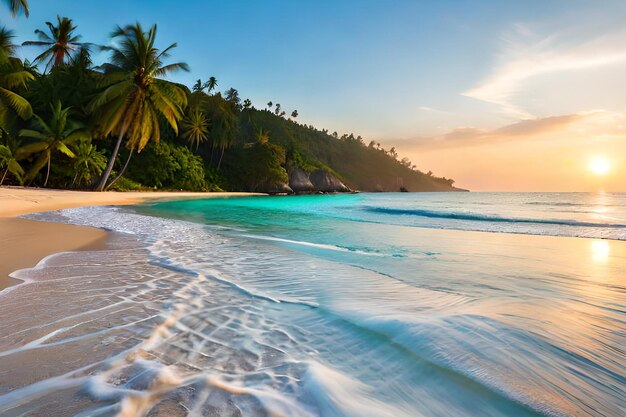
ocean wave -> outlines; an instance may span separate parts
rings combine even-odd
[[[546,225],[582,227],[609,228],[626,228],[626,224],[612,223],[588,222],[572,220],[527,218],[505,217],[484,214],[457,212],[448,212],[418,209],[405,209],[381,207],[365,207],[364,210],[374,213],[396,215],[407,215],[421,217],[446,219],[457,220],[464,220],[480,222],[519,223]]]

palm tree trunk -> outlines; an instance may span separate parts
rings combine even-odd
[[[7,167],[5,171],[1,180],[0,181],[0,185],[2,185],[8,172],[9,168]]]
[[[78,171],[76,172],[71,185],[73,187],[76,181],[78,175]]]
[[[107,182],[112,170],[114,164],[124,135],[125,129],[122,129],[119,135],[111,156],[107,165],[95,190],[96,191],[104,191]]]
[[[134,149],[131,149],[128,157],[125,163],[125,164],[120,172],[106,187],[107,189],[111,187],[118,179],[122,177],[126,170],[128,166],[134,151]]]
[[[49,178],[51,162],[51,159],[50,154],[48,157],[47,170],[46,178],[43,186],[46,187]]]
[[[221,154],[218,162],[217,171],[219,171],[221,164],[225,149],[225,147],[222,147],[221,150]]]

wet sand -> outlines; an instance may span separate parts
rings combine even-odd
[[[81,250],[96,250],[102,247],[106,240],[107,232],[101,229],[55,223],[51,223],[15,218],[0,218],[0,290],[12,285],[22,282],[8,276],[16,270],[34,266],[42,259],[51,254],[61,252]]]
[[[102,248],[106,241],[107,232],[101,229],[56,223],[51,223],[13,218],[15,216],[37,212],[84,206],[109,205],[128,205],[151,200],[216,197],[250,195],[250,193],[206,193],[184,192],[129,192],[125,193],[115,192],[93,192],[11,187],[0,187],[0,291],[10,286],[18,284],[19,280],[9,277],[11,273],[19,269],[35,266],[42,259],[54,253],[81,250],[92,250]]]

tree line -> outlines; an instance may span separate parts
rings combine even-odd
[[[170,62],[176,42],[160,50],[157,46],[157,26],[144,27],[139,23],[115,27],[110,36],[112,42],[106,47],[83,42],[72,19],[58,16],[56,20],[35,31],[36,39],[22,43],[23,47],[38,48],[38,54],[32,62],[17,58],[13,31],[0,27],[0,181],[20,184],[102,190],[147,187],[202,190],[243,188],[260,190],[274,183],[287,181],[287,170],[294,166],[326,169],[342,176],[333,162],[311,149],[304,149],[312,131],[323,135],[322,144],[328,138],[358,145],[358,153],[368,149],[383,153],[396,163],[421,174],[407,158],[399,159],[394,147],[387,151],[372,141],[367,147],[360,136],[331,134],[296,122],[298,110],[289,112],[278,103],[268,102],[263,110],[257,110],[250,99],[241,100],[237,89],[230,88],[222,93],[217,91],[218,81],[213,75],[205,81],[199,80],[190,88],[167,79],[172,73],[191,70],[185,62]],[[27,0],[6,0],[14,15],[29,13]],[[108,60],[98,66],[92,62],[92,53],[97,50],[108,53]],[[317,146],[329,150],[336,145]]]

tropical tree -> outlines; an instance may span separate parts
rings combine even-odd
[[[159,117],[163,117],[174,131],[178,135],[178,122],[183,116],[183,110],[187,103],[187,97],[181,86],[159,78],[177,70],[189,70],[186,63],[163,64],[163,60],[169,56],[169,52],[178,45],[174,43],[161,51],[155,47],[157,28],[155,24],[146,31],[138,24],[123,27],[118,26],[110,36],[119,46],[102,47],[111,53],[111,62],[101,66],[105,76],[104,89],[89,105],[89,109],[97,113],[101,131],[105,137],[112,134],[117,135],[117,140],[108,163],[96,188],[99,192],[104,190],[116,159],[122,140],[126,137],[126,143],[131,152],[121,174],[127,166],[134,149],[141,151],[152,137],[157,143],[160,139]]]
[[[3,27],[0,30],[0,130],[8,131],[10,125],[16,115],[23,119],[29,119],[32,114],[32,108],[29,102],[19,94],[19,89],[26,89],[29,82],[33,80],[34,76],[24,65],[19,59],[14,57],[15,46],[11,41],[14,36],[11,31]]]
[[[45,48],[44,52],[35,58],[35,62],[41,62],[48,61],[44,72],[45,73],[50,65],[57,67],[71,61],[73,53],[78,50],[81,44],[79,35],[73,35],[76,27],[70,18],[57,16],[57,22],[56,26],[50,22],[46,22],[50,35],[38,29],[34,33],[38,35],[39,41],[27,41],[22,44],[26,46],[36,46]]]
[[[48,122],[44,121],[40,116],[33,115],[32,129],[24,129],[20,131],[20,136],[33,139],[36,141],[26,145],[18,149],[17,154],[17,159],[20,160],[35,154],[39,155],[26,176],[26,181],[32,181],[42,168],[47,164],[47,171],[43,187],[47,186],[50,173],[51,161],[53,156],[60,153],[72,158],[76,157],[74,153],[68,146],[82,139],[89,139],[89,133],[80,126],[69,119],[69,108],[62,108],[61,102],[57,101],[56,103],[51,105],[51,116]]]
[[[182,135],[191,145],[195,145],[197,151],[200,143],[208,140],[208,128],[209,124],[206,115],[202,112],[198,110],[193,110],[181,121]]]
[[[230,147],[235,140],[237,135],[238,123],[238,119],[235,108],[232,103],[221,98],[219,94],[207,97],[204,108],[211,125],[209,133],[209,138],[212,147],[211,162],[213,162],[213,149],[220,149],[220,155],[217,166],[217,170],[220,170],[221,163],[225,150]]]
[[[214,91],[218,85],[216,77],[212,76],[211,76],[207,82],[202,86],[208,90],[206,91],[210,94],[213,90]]]
[[[28,1],[26,0],[5,0],[11,11],[12,16],[15,17],[19,14],[23,12],[26,17],[29,17],[29,8]]]
[[[0,180],[0,185],[2,185],[8,173],[10,173],[15,176],[21,185],[23,181],[24,170],[16,159],[16,152],[19,146],[19,141],[9,139],[5,145],[0,145],[0,168],[5,169]]]
[[[249,109],[252,105],[252,103],[250,99],[245,99],[243,102],[243,106],[245,109]]]
[[[267,104],[268,109],[271,109],[273,105],[272,101],[269,101]]]
[[[103,151],[99,150],[88,140],[82,140],[73,147],[73,151],[75,156],[73,166],[75,173],[72,184],[87,185],[91,183],[93,179],[100,175],[105,168],[107,163],[107,159]]]
[[[205,84],[202,83],[201,79],[198,79],[194,84],[192,88],[192,92],[197,93],[201,92],[205,87]]]
[[[291,117],[295,119],[296,118],[297,118],[299,113],[297,112],[299,111],[295,110],[291,113]]]
[[[13,32],[5,27],[0,27],[0,63],[6,63],[10,58],[15,56],[16,45],[12,41],[15,36]]]
[[[261,128],[260,128],[257,133],[256,135],[256,139],[258,143],[264,144],[268,143],[270,138],[269,133],[270,132]]]
[[[232,103],[233,105],[237,107],[240,103],[240,99],[239,95],[238,90],[234,88],[231,88],[225,92],[225,100]]]

